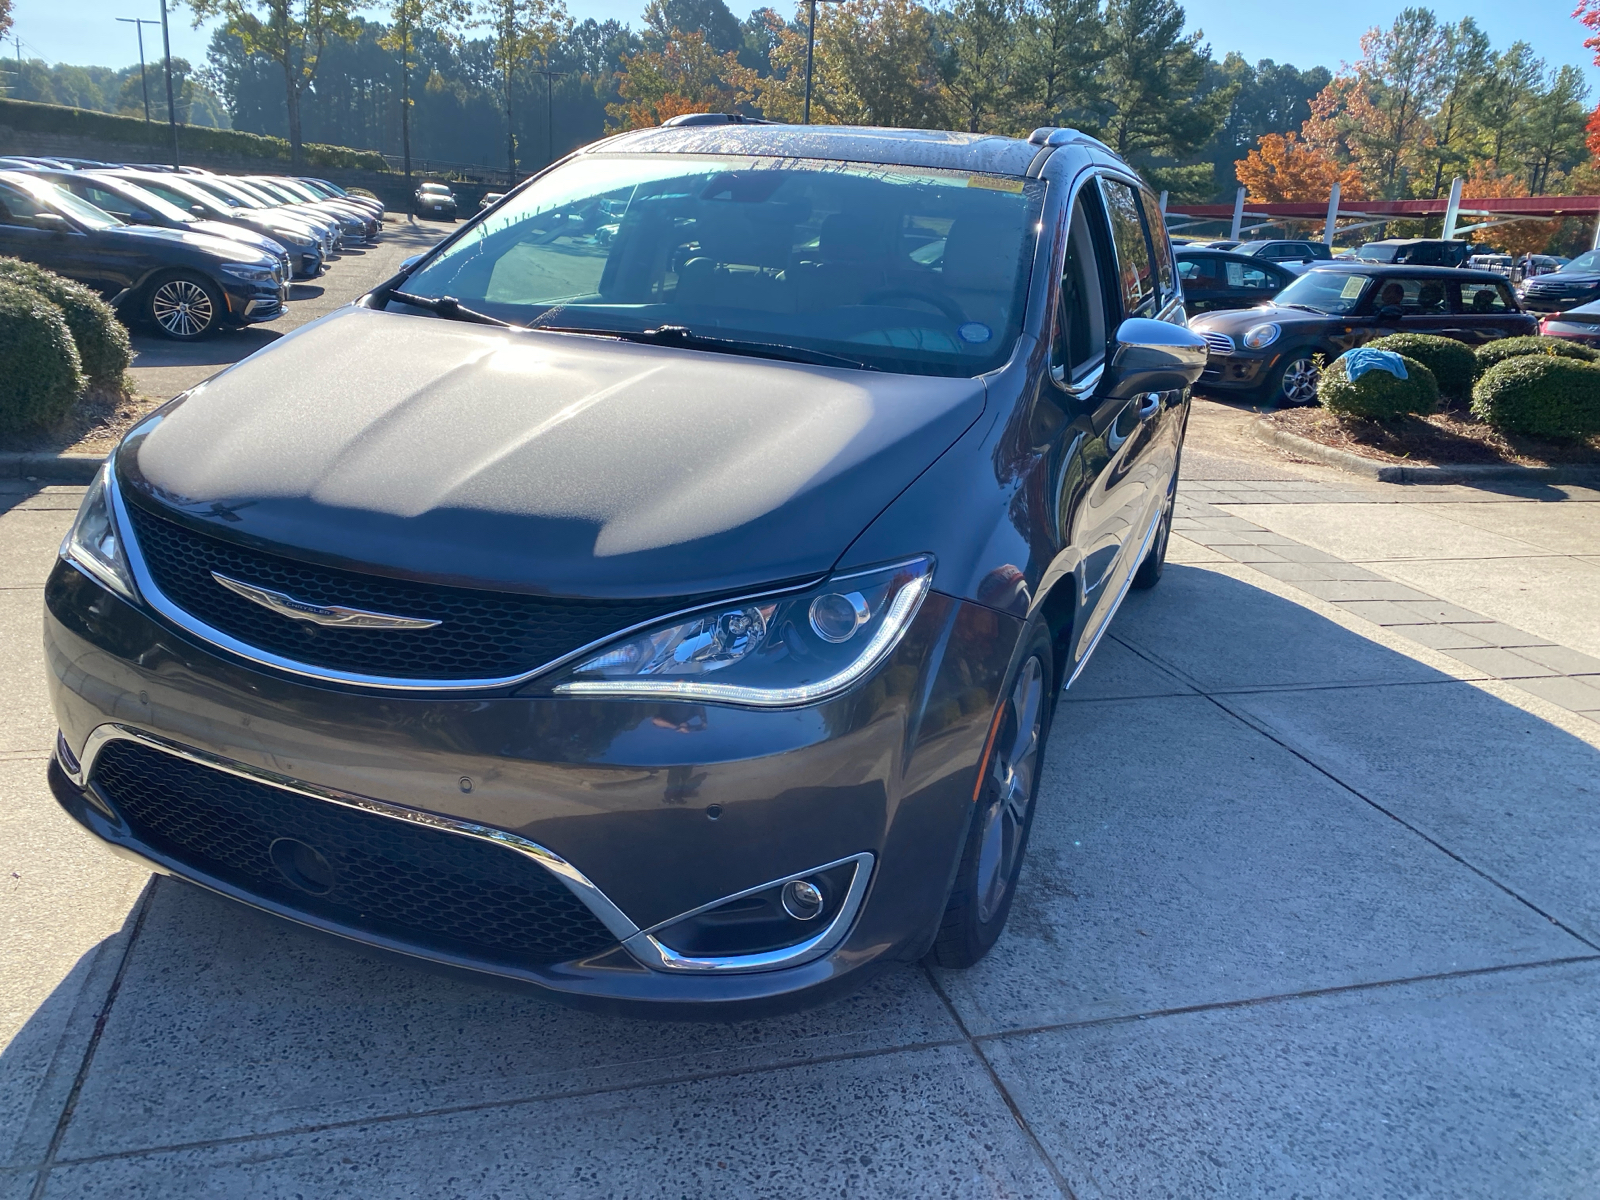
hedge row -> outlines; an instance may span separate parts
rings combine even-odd
[[[5,99],[0,100],[0,126],[23,132],[77,136],[139,148],[141,158],[160,159],[171,150],[169,125],[146,123],[143,119],[36,102]],[[182,124],[179,131],[180,148],[185,151],[236,155],[268,161],[291,161],[290,143],[284,138]],[[306,166],[384,171],[390,169],[380,153],[306,142],[302,147]]]
[[[1479,375],[1494,365],[1510,358],[1532,355],[1555,356],[1592,363],[1600,360],[1600,351],[1560,338],[1537,336],[1527,336],[1497,340],[1477,347],[1474,353]]]
[[[119,392],[132,355],[128,334],[109,305],[88,289],[34,265],[14,259],[0,258],[0,433],[51,425],[66,416],[87,387]]]
[[[1536,353],[1505,358],[1486,369],[1473,392],[1472,413],[1495,429],[1553,440],[1580,440],[1600,433],[1600,367],[1569,355]]]
[[[1431,335],[1400,333],[1375,339],[1367,345],[1371,348],[1391,351],[1425,364],[1436,378],[1439,392],[1444,398],[1463,403],[1470,401],[1478,367],[1473,349],[1458,340]]]

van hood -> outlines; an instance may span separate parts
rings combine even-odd
[[[116,454],[119,484],[130,501],[164,509],[217,534],[312,561],[440,582],[570,596],[657,597],[732,591],[821,576],[869,523],[976,420],[985,405],[982,381],[833,369],[570,335],[520,332],[349,306],[306,326],[196,388],[134,431]]]

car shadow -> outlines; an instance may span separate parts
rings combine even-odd
[[[223,366],[239,361],[282,337],[282,333],[260,326],[251,326],[240,329],[223,330],[208,338],[194,342],[178,342],[141,332],[134,332],[131,339],[135,352],[133,367],[140,368],[186,366]]]
[[[325,292],[325,288],[314,284],[298,283],[291,283],[289,290],[289,299],[292,301],[312,299],[322,296]]]
[[[1600,896],[1592,896],[1592,858],[1600,844],[1600,751],[1556,725],[1270,592],[1216,571],[1172,563],[1158,589],[1132,596],[1095,659],[1059,705],[1043,795],[1062,810],[1042,819],[1018,901],[1017,924],[987,960],[963,975],[975,988],[1061,945],[1094,951],[1069,957],[1077,979],[1109,980],[1132,955],[1168,974],[1160,1004],[1171,1009],[1445,970],[1423,937],[1402,944],[1326,898],[1345,889],[1375,905],[1466,931],[1448,953],[1465,962],[1501,949],[1475,920],[1484,893],[1543,938],[1551,923],[1600,939]],[[262,1136],[400,1113],[442,1111],[718,1077],[805,1061],[931,1044],[961,1036],[925,974],[909,965],[892,969],[855,995],[803,1013],[737,1023],[671,1024],[582,1013],[470,977],[444,974],[299,928],[177,880],[160,879],[153,891],[76,1099],[66,1139],[112,1151]],[[100,1011],[100,999],[82,994],[85,967],[59,985],[0,1057],[0,1089],[27,1089],[53,1125],[68,1090],[36,1065],[53,1060],[76,1072],[94,1025],[72,1015]],[[1075,852],[1072,804],[1100,812],[1110,803],[1137,818],[1096,828],[1098,873],[1044,866]],[[1372,1061],[1374,1108],[1421,1096],[1430,1085]],[[1094,1019],[1126,1019],[1152,1006],[1150,996],[1108,983],[1095,991]],[[1317,1071],[1297,1062],[1277,1069],[1273,1104],[1289,1110],[1319,1087]],[[1152,891],[1174,897],[1132,937],[1130,913],[1149,909]],[[667,1090],[648,1103],[680,1106],[682,1122],[697,1121],[692,1101]],[[1269,948],[1233,974],[1207,969],[1258,947]],[[1511,893],[1535,897],[1546,918],[1482,882],[1485,874]],[[1232,730],[1196,748],[1207,720]],[[53,806],[41,772],[33,806]],[[1420,1150],[1414,1183],[1399,1190],[1426,1191]],[[989,1016],[1006,1026],[1006,1004],[992,1002]]]

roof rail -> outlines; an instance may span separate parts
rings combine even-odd
[[[1041,127],[1034,129],[1027,139],[1028,143],[1039,146],[1056,147],[1071,144],[1086,144],[1109,149],[1103,142],[1074,128],[1064,127]]]
[[[748,116],[738,113],[707,113],[683,113],[663,121],[661,127],[705,126],[731,124],[755,124],[770,125],[779,123],[767,119]]]

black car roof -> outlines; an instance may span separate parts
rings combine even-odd
[[[1042,148],[1018,138],[937,130],[839,126],[728,124],[653,128],[627,132],[590,145],[583,153],[727,154],[787,158],[810,158],[1023,176]]]
[[[1397,264],[1355,259],[1317,262],[1306,274],[1314,272],[1328,272],[1359,273],[1381,277],[1387,275],[1437,277],[1443,279],[1469,279],[1473,281],[1505,282],[1505,277],[1495,272],[1458,267],[1423,265]]]

